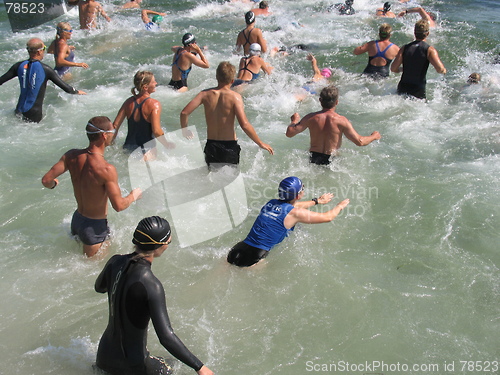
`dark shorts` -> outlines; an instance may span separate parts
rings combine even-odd
[[[218,163],[223,164],[232,164],[236,165],[239,164],[240,154],[241,148],[238,144],[236,140],[232,141],[223,141],[213,140],[207,139],[207,141],[204,150],[205,156],[205,160],[208,166],[209,165]]]
[[[107,223],[107,219],[90,219],[85,217],[76,211],[75,211],[72,219],[71,226],[71,233],[78,236],[82,242],[86,245],[93,245],[98,244],[104,242],[108,238],[110,231]]]
[[[310,151],[310,163],[313,163],[319,165],[326,165],[330,164],[330,159],[331,155],[321,153],[312,151]]]
[[[171,80],[168,85],[172,87],[176,90],[177,90],[183,87],[187,87],[187,79],[182,79],[178,81],[175,81]]]
[[[251,246],[242,241],[235,245],[230,251],[227,257],[227,261],[230,263],[240,267],[246,267],[251,266],[255,264],[268,255],[269,251],[268,251]]]
[[[149,355],[146,359],[143,365],[138,368],[121,369],[101,368],[95,364],[93,365],[94,373],[108,374],[113,375],[171,375],[173,371],[172,367],[161,357]]]
[[[425,84],[423,85],[419,85],[407,83],[404,83],[400,82],[397,89],[397,93],[401,95],[407,95],[415,97],[421,99],[426,99],[426,88]]]

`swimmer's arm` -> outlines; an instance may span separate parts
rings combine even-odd
[[[107,22],[110,22],[111,20],[110,18],[104,10],[104,9],[100,3],[97,8],[98,13],[103,17],[105,18]]]
[[[53,189],[57,186],[59,182],[57,177],[61,175],[67,171],[67,168],[65,162],[66,155],[63,155],[57,163],[53,165],[51,169],[43,176],[42,181],[43,186],[49,189]]]
[[[233,53],[239,53],[243,45],[243,37],[242,39],[243,32],[241,31],[238,35],[235,47],[233,51]]]
[[[249,138],[261,148],[268,151],[272,155],[274,155],[274,151],[271,146],[261,141],[254,128],[248,120],[244,110],[244,107],[241,95],[237,94],[235,100],[235,114],[239,124],[242,129]]]
[[[1,85],[7,81],[11,80],[12,79],[17,76],[17,71],[20,64],[21,63],[16,63],[3,75],[0,78],[0,85]]]
[[[428,50],[428,56],[427,56],[429,61],[433,66],[438,73],[442,74],[446,74],[447,71],[439,57],[437,50],[433,47],[431,45]]]
[[[317,61],[313,54],[309,54],[307,57],[307,59],[311,61],[312,71],[313,69],[314,75],[315,76],[321,76],[321,72],[319,69],[318,64],[317,66]]]
[[[54,70],[45,65],[43,65],[46,74],[48,78],[49,79],[56,85],[66,92],[70,94],[74,94],[85,95],[86,93],[80,90],[78,90],[64,82]]]
[[[202,91],[186,105],[180,114],[180,122],[183,136],[189,139],[193,139],[193,135],[191,131],[187,129],[188,125],[188,119],[190,114],[197,108],[202,104],[203,99],[204,95],[204,91]]]
[[[261,58],[262,63],[261,66],[262,70],[268,75],[270,75],[272,73],[273,67],[267,63]]]
[[[199,56],[199,58],[193,55],[194,54],[189,54],[187,55],[191,62],[195,65],[202,68],[209,68],[209,64],[208,61],[202,51],[200,47],[195,43],[194,42],[193,47],[195,51]]]
[[[114,262],[116,258],[120,256],[121,255],[114,255],[114,256],[110,258],[96,280],[94,287],[95,291],[99,293],[104,293],[108,292],[107,285],[107,278],[108,270],[110,266],[110,264]]]
[[[390,70],[394,73],[401,73],[403,70],[402,64],[403,58],[402,58],[404,50],[404,47],[403,47],[401,48],[400,48],[396,56],[391,65]]]
[[[284,226],[288,229],[292,228],[295,224],[299,223],[312,224],[324,223],[329,222],[336,218],[341,211],[349,204],[349,199],[345,199],[336,205],[333,209],[326,212],[317,212],[311,211],[307,209],[301,208],[296,208],[292,209],[286,217],[284,221]]]
[[[294,203],[294,207],[299,208],[308,208],[316,205],[316,202],[312,200],[308,200],[306,201],[298,201]],[[333,193],[326,193],[317,198],[318,204],[326,204],[326,203],[330,202],[333,197]]]
[[[155,331],[161,344],[175,357],[196,371],[198,371],[203,367],[203,363],[193,354],[188,349],[173,331],[169,318],[166,305],[164,290],[159,281],[157,282],[151,281],[145,285],[148,292],[148,301],[151,318]]]
[[[150,115],[149,121],[152,126],[152,132],[154,136],[165,148],[170,149],[175,147],[175,144],[171,142],[168,142],[164,136],[164,132],[161,126],[161,105],[159,101],[155,101],[153,105],[153,109]]]
[[[118,131],[123,122],[126,117],[126,104],[128,104],[129,100],[126,100],[123,104],[116,116],[113,122],[113,126],[116,131],[115,132],[112,139],[112,143],[114,143],[116,138],[118,134]]]
[[[289,138],[293,137],[298,134],[304,131],[308,126],[308,116],[301,120],[299,115],[298,113],[294,113],[291,117],[291,122],[286,131],[286,136]]]
[[[339,121],[339,128],[346,137],[357,146],[365,146],[376,140],[380,139],[382,137],[378,131],[374,131],[370,136],[362,136],[358,134],[352,125],[348,120],[344,118],[344,120]]]
[[[84,63],[79,63],[66,60],[65,57],[70,46],[69,47],[66,43],[62,49],[61,49],[59,54],[55,57],[56,66],[61,67],[59,66],[77,67],[81,67],[85,68],[85,69],[89,67],[88,64]],[[50,51],[50,46],[49,49]]]
[[[369,42],[361,46],[356,47],[353,52],[353,54],[358,55],[368,52],[368,48]]]
[[[259,32],[257,36],[257,43],[259,43],[261,47],[262,53],[266,53],[267,51],[267,43],[262,34],[262,30],[261,32],[259,28]]]
[[[137,188],[133,190],[128,196],[122,197],[120,188],[118,184],[118,175],[114,166],[108,164],[106,168],[105,175],[105,181],[104,186],[108,197],[114,210],[118,212],[122,211],[129,207],[134,201],[141,198],[142,194],[141,189]]]

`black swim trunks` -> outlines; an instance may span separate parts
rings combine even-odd
[[[235,245],[230,251],[227,257],[227,261],[230,263],[240,267],[247,267],[251,266],[255,264],[268,255],[269,251],[268,251],[251,246],[242,241]]]
[[[330,164],[330,159],[331,155],[321,153],[312,151],[310,151],[310,163],[313,163],[319,165],[326,165]]]
[[[238,144],[236,140],[228,141],[223,141],[213,140],[207,139],[207,141],[204,150],[205,156],[205,160],[208,165],[217,163],[224,164],[231,164],[235,165],[239,164],[240,154],[241,148]]]
[[[110,233],[109,228],[107,223],[107,219],[90,219],[82,215],[77,211],[75,211],[72,219],[71,226],[71,231],[72,235],[78,235],[81,241],[86,245],[93,245],[101,243],[106,240]]]

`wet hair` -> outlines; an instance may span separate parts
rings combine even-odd
[[[152,80],[154,74],[150,71],[138,71],[135,75],[133,80],[134,86],[131,90],[133,96],[134,95],[135,96],[140,94],[141,90],[144,85],[148,85]]]
[[[481,79],[481,75],[478,73],[473,73],[468,77],[468,81],[466,81],[470,84],[478,84]]]
[[[71,30],[71,25],[67,22],[59,22],[56,27],[56,38],[60,38],[60,35],[66,30]]]
[[[111,129],[107,124],[112,124],[111,120],[106,116],[95,116],[88,121],[86,128],[88,138],[90,142],[94,142],[98,140],[102,133],[98,132],[96,134],[96,128],[104,131],[111,130],[112,126],[111,125]]]
[[[222,61],[218,66],[216,72],[216,78],[219,83],[225,85],[231,83],[235,76],[236,72],[235,66],[231,64],[231,63],[227,61]]]
[[[266,9],[268,6],[268,2],[264,0],[260,2],[259,5],[259,9]]]
[[[390,38],[392,31],[392,26],[386,22],[379,27],[379,36],[380,40],[386,40]]]
[[[320,94],[320,101],[323,108],[330,109],[334,107],[337,103],[339,95],[338,89],[335,85],[330,85],[324,88],[323,88]]]
[[[414,29],[414,34],[416,39],[422,40],[426,38],[428,36],[429,32],[429,28],[430,26],[428,21],[423,19],[421,19],[416,22]]]

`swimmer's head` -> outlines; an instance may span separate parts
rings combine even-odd
[[[297,198],[299,194],[303,191],[303,183],[298,177],[292,176],[284,179],[280,182],[278,190],[278,194],[279,200],[290,201]]]
[[[116,132],[110,119],[106,116],[96,116],[91,118],[88,122],[86,126],[86,132],[89,142],[95,142],[99,140],[102,136],[102,134],[113,134]]]
[[[189,33],[186,33],[182,38],[182,42],[184,46],[188,46],[191,44],[196,43],[196,40],[193,34]]]
[[[478,73],[472,73],[468,78],[468,79],[467,83],[472,84],[477,84],[479,83],[481,79],[481,75]]]
[[[131,91],[134,96],[140,94],[144,87],[145,86],[149,85],[154,77],[153,73],[150,71],[138,71],[135,75],[133,80],[134,86],[131,90]]]
[[[255,15],[252,11],[248,11],[245,15],[245,20],[247,25],[249,25],[255,22]]]
[[[431,20],[436,21],[437,19],[437,15],[435,13],[431,12],[427,12],[427,13],[431,19]]]
[[[251,56],[260,55],[261,51],[261,47],[260,44],[256,43],[253,43],[250,45],[249,52]]]
[[[354,0],[345,0],[345,3],[347,6],[351,6],[353,4]]]
[[[132,243],[136,245],[139,250],[144,252],[156,250],[162,246],[170,243],[171,229],[167,220],[158,216],[152,216],[142,219],[138,224],[133,235]]]
[[[72,33],[73,31],[71,28],[70,24],[67,22],[59,22],[56,27],[56,33],[59,37],[60,36],[65,32]]]
[[[379,36],[380,40],[385,40],[389,39],[392,33],[392,26],[386,22],[379,27]]]
[[[152,22],[156,24],[160,24],[160,23],[163,19],[164,18],[160,15],[154,15],[152,18]]]
[[[321,90],[319,100],[323,108],[330,109],[334,107],[338,104],[338,99],[339,95],[338,88],[334,85],[329,85]]]
[[[327,79],[331,77],[332,73],[331,69],[327,68],[323,68],[321,71],[321,75],[326,78],[327,78]]]
[[[216,70],[216,78],[218,82],[219,83],[223,85],[231,84],[234,80],[234,78],[236,73],[236,69],[234,65],[227,61],[224,61],[220,62]]]
[[[414,28],[414,34],[416,38],[421,40],[426,38],[428,35],[430,26],[428,21],[426,20],[420,19],[422,20],[417,21]]]
[[[264,9],[268,8],[268,2],[264,0],[260,2],[259,5],[259,9]]]
[[[389,2],[385,2],[383,6],[383,11],[384,13],[390,11],[391,7],[391,4]]]

